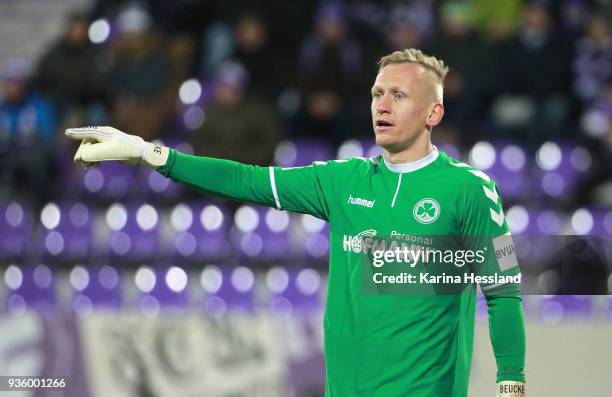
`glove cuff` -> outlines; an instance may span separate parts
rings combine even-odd
[[[519,381],[501,381],[497,382],[496,391],[496,397],[524,397],[526,394],[526,383]]]
[[[167,147],[148,142],[146,141],[141,163],[152,168],[158,168],[166,164],[169,156],[169,148]]]

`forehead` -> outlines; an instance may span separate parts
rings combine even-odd
[[[425,72],[422,66],[414,63],[400,63],[396,64],[390,64],[381,69],[377,75],[373,86],[391,86],[408,87],[414,84],[422,81],[423,73]]]

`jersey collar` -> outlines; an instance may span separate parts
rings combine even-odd
[[[387,169],[392,172],[397,173],[408,173],[413,172],[425,167],[434,162],[438,158],[439,154],[437,147],[433,146],[434,148],[432,152],[426,156],[420,159],[411,162],[396,164],[389,163],[383,156],[381,156]]]

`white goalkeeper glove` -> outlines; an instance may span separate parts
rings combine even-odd
[[[526,396],[526,386],[524,382],[516,381],[501,381],[497,382],[496,393],[496,397],[522,397]]]
[[[74,161],[79,163],[86,167],[92,166],[102,161],[114,160],[132,164],[140,163],[153,168],[157,168],[166,164],[169,153],[169,148],[144,141],[141,137],[127,134],[115,128],[106,126],[90,126],[92,127],[70,128],[65,131],[65,134],[68,138],[82,141],[74,157]]]

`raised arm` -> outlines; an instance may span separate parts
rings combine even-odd
[[[166,147],[152,144],[137,136],[130,135],[111,127],[86,127],[65,130],[69,138],[83,141],[73,159],[86,167],[104,161],[113,160],[133,164],[138,163],[158,170],[161,174],[200,192],[220,197],[274,207],[278,209],[311,214],[319,218],[329,220],[329,209],[326,192],[331,190],[329,171],[331,167],[328,163],[314,164],[310,166],[286,169],[278,167],[259,167],[222,159],[188,155]]]

